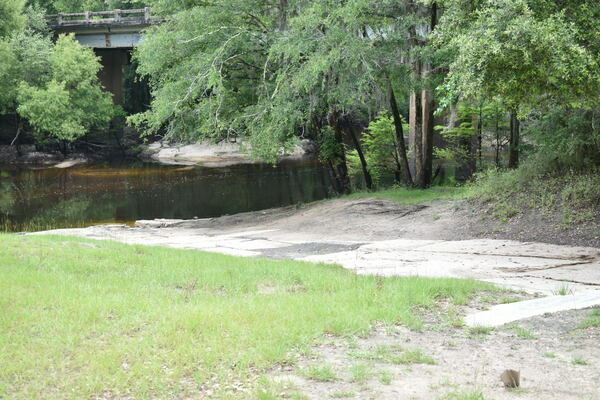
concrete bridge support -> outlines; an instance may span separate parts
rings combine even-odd
[[[120,49],[94,49],[95,53],[101,58],[102,69],[99,74],[101,82],[105,89],[109,92],[113,94],[113,102],[119,105],[123,105],[123,85],[124,79],[123,70],[125,66],[129,64],[130,56],[130,49],[118,48]]]

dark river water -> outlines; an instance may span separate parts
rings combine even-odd
[[[284,162],[277,166],[254,164],[216,168],[171,166],[139,163],[133,164],[104,164],[64,169],[20,169],[0,166],[0,230],[9,231],[37,230],[53,228],[87,226],[99,223],[123,222],[127,223],[142,219],[167,218],[183,219],[212,217],[318,200],[331,195],[328,176],[325,170],[313,161]]]

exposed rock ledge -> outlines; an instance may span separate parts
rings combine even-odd
[[[90,157],[84,154],[77,153],[71,154],[69,158],[65,158],[60,152],[44,152],[38,151],[34,145],[21,145],[17,150],[16,146],[3,146],[0,146],[0,165],[4,164],[23,165],[35,167],[54,168],[69,168],[87,163],[91,161]]]
[[[164,164],[187,165],[200,165],[210,167],[220,167],[232,165],[252,163],[257,162],[250,157],[247,151],[244,150],[245,144],[239,140],[235,142],[222,142],[217,144],[205,142],[199,142],[194,144],[186,145],[171,144],[163,142],[157,142],[144,146],[144,148],[138,157],[145,161],[150,161],[159,162]],[[281,158],[284,160],[312,158],[316,152],[316,147],[313,141],[303,140],[299,144],[291,153],[287,153]]]

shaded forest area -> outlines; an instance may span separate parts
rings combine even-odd
[[[525,158],[540,175],[573,171],[595,172],[600,163],[599,96],[600,5],[595,1],[493,0],[282,0],[148,1],[50,0],[26,1],[0,0],[0,110],[3,122],[12,121],[16,136],[29,134],[38,146],[56,146],[64,152],[95,135],[111,135],[126,122],[143,138],[161,138],[173,142],[243,140],[254,157],[273,163],[301,139],[310,139],[318,144],[320,161],[329,168],[336,192],[350,193],[352,175],[359,176],[369,190],[378,186],[390,175],[398,184],[425,188],[446,179],[442,165],[456,165],[455,177],[462,180],[490,167],[516,169]],[[148,80],[152,95],[148,109],[125,110],[110,103],[110,95],[100,90],[98,58],[68,35],[53,41],[42,14],[149,6],[166,21],[147,30],[146,41],[134,51],[133,59],[139,78]]]

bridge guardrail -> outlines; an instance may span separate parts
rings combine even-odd
[[[79,25],[112,24],[151,24],[154,20],[151,14],[151,8],[147,7],[142,9],[119,10],[105,11],[99,11],[76,13],[62,13],[45,16],[50,26],[54,27]]]

